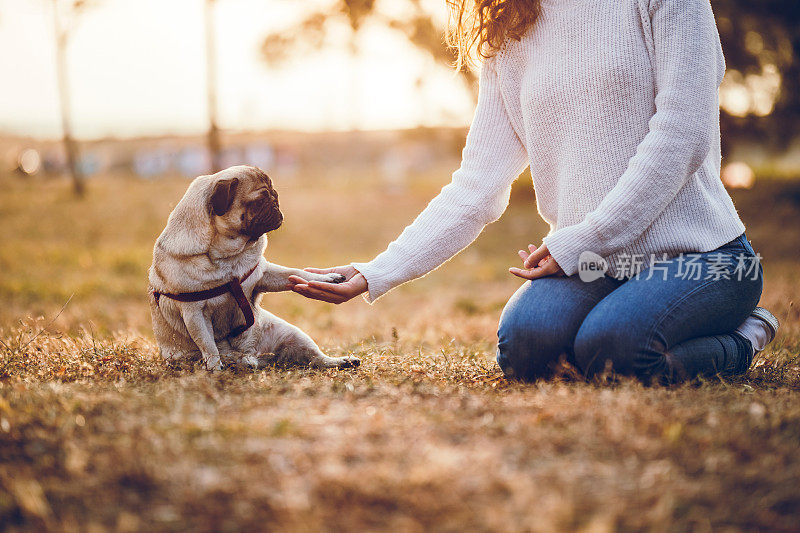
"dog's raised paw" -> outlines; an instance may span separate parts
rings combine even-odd
[[[338,284],[344,282],[346,279],[344,275],[336,273],[326,274],[326,282]]]

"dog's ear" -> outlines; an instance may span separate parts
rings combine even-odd
[[[227,179],[221,179],[215,183],[210,199],[210,207],[213,214],[218,216],[222,216],[228,212],[234,200],[239,183],[239,179],[235,177]]]
[[[209,198],[215,182],[213,176],[200,176],[193,181],[180,201],[170,215],[165,228],[157,240],[157,246],[171,254],[181,256],[199,255],[207,252],[212,240],[212,229],[209,211]]]

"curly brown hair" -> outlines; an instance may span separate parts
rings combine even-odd
[[[541,12],[541,0],[447,0],[450,17],[447,34],[447,44],[457,52],[456,69],[461,70],[478,58],[489,58],[499,50],[507,39],[519,40],[528,29],[536,22]]]

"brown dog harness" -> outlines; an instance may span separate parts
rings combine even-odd
[[[153,292],[157,306],[161,296],[166,297],[170,299],[182,302],[194,302],[207,300],[226,293],[230,293],[237,303],[245,318],[246,323],[235,328],[228,334],[233,338],[241,334],[254,325],[255,319],[253,310],[242,288],[242,283],[258,268],[258,262],[250,271],[240,278],[235,278],[227,283],[210,289],[195,292],[181,293],[165,293],[154,291]]]

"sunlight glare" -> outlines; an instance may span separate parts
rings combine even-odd
[[[721,176],[722,180],[726,187],[737,189],[748,189],[752,188],[755,182],[755,174],[751,167],[746,163],[740,161],[728,164],[723,168]]]

